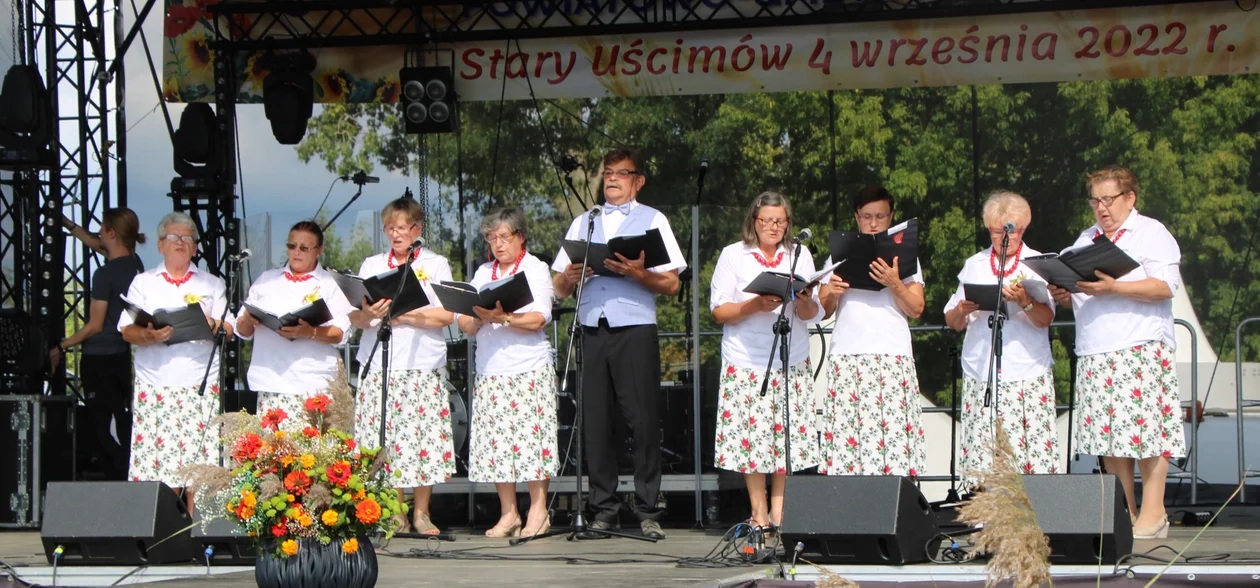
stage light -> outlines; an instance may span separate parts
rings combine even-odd
[[[30,315],[21,310],[12,308],[0,309],[0,373],[11,374],[40,374],[46,372],[49,364],[48,349],[43,331]]]
[[[266,57],[266,66],[270,71],[264,82],[264,104],[266,117],[270,121],[274,136],[281,145],[296,145],[301,141],[307,129],[308,122],[313,113],[314,83],[311,74],[315,64],[313,56],[305,52],[288,55],[274,55]]]
[[[14,65],[6,73],[0,95],[0,168],[11,170],[34,168],[52,169],[57,163],[50,142],[54,116],[50,98],[37,69],[29,65]]]
[[[406,133],[413,134],[447,133],[454,131],[456,120],[455,112],[457,96],[453,87],[453,69],[447,66],[409,67],[400,69],[400,81],[402,85],[401,108],[404,118]]]
[[[174,168],[179,177],[172,182],[172,190],[178,191],[174,185],[178,183],[182,186],[189,181],[210,178],[219,170],[217,147],[218,132],[217,118],[211,106],[206,103],[192,103],[187,105],[181,115],[178,128],[175,134],[173,146],[173,158]]]

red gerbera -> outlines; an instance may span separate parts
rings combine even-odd
[[[330,396],[320,394],[306,399],[304,406],[308,411],[317,411],[321,413],[327,413],[327,407],[331,402]]]
[[[349,480],[352,473],[350,463],[343,460],[335,462],[328,467],[326,471],[329,481],[338,486],[344,486]]]
[[[277,523],[271,527],[270,531],[274,537],[283,537],[287,532],[287,518],[281,517]]]
[[[308,426],[303,429],[303,434],[308,437],[316,437],[320,435],[319,430],[314,427]]]
[[[282,409],[278,408],[274,408],[268,410],[260,422],[261,426],[265,428],[270,428],[273,430],[277,430],[280,423],[288,417],[287,413]]]
[[[288,474],[284,480],[285,488],[296,496],[300,496],[305,495],[312,482],[309,476],[303,471],[298,470]]]
[[[242,462],[249,461],[257,458],[262,442],[259,436],[253,433],[247,433],[236,441],[233,448],[233,456],[237,461]]]
[[[346,439],[344,442],[346,446],[349,451],[354,451],[357,446],[353,439]]]

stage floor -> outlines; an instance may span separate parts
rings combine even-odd
[[[725,530],[666,529],[670,537],[656,544],[622,539],[568,542],[561,536],[511,548],[505,540],[484,538],[481,530],[453,529],[457,542],[442,542],[395,538],[381,554],[379,586],[437,586],[586,587],[738,586],[778,576],[779,566],[771,564],[702,568],[677,566],[677,558],[702,558],[720,544]],[[1174,566],[1168,579],[1193,573],[1206,580],[1205,576],[1224,572],[1240,579],[1260,573],[1260,507],[1227,508],[1218,525],[1208,529],[1185,555],[1193,562]],[[163,587],[199,586],[254,587],[252,568],[211,567],[209,576],[204,566],[156,566],[138,570],[128,567],[61,566],[56,585],[108,586],[130,573],[119,585],[163,581]],[[904,567],[870,566],[829,566],[830,570],[860,583],[982,580],[984,572],[981,564],[952,565],[922,564]],[[24,582],[53,586],[37,531],[0,531],[0,561],[13,567]],[[1168,558],[1188,544],[1201,528],[1174,526],[1168,539],[1135,541],[1135,554],[1167,545],[1151,555]],[[1100,570],[1093,566],[1055,566],[1055,576],[1080,575],[1096,576]],[[816,580],[823,577],[818,568],[798,563],[796,580]],[[1136,558],[1139,573],[1156,573],[1162,566]],[[404,557],[414,550],[437,550],[443,557]],[[1229,563],[1193,559],[1226,553]],[[1113,574],[1111,565],[1101,569],[1104,578]],[[0,586],[5,586],[4,572],[0,570]],[[460,553],[479,559],[460,558]]]

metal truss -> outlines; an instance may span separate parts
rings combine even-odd
[[[216,42],[220,48],[246,51],[358,46],[412,45],[518,39],[631,34],[827,24],[920,18],[932,18],[1129,6],[1136,2],[1120,0],[522,0],[456,3],[428,0],[290,0],[271,2],[231,1],[212,5],[209,9],[229,18],[217,19]],[[1203,0],[1145,0],[1139,4],[1150,5],[1207,1]]]

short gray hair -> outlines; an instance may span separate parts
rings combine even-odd
[[[172,212],[167,214],[159,221],[157,229],[158,239],[164,239],[167,233],[167,228],[171,225],[176,225],[185,226],[191,229],[193,238],[199,240],[199,232],[193,219],[188,215],[182,212]]]
[[[527,220],[525,214],[517,207],[504,207],[492,210],[483,217],[480,229],[483,237],[487,237],[501,225],[507,225],[508,229],[515,235],[521,235],[523,242],[527,237]]]
[[[1031,222],[1032,214],[1031,208],[1024,197],[1011,191],[999,190],[991,193],[983,207],[983,221],[986,227],[995,226],[1007,219],[1016,223],[1019,227],[1024,228]]]

